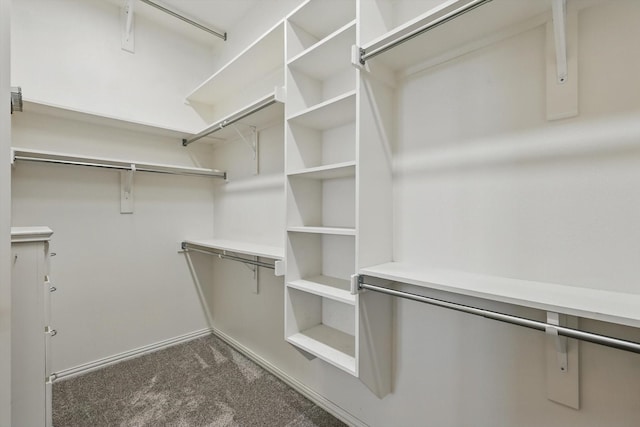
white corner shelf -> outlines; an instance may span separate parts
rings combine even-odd
[[[354,20],[344,26],[291,59],[288,63],[290,68],[303,73],[318,80],[324,80],[345,68],[350,67],[351,48],[356,38],[356,21]]]
[[[288,118],[288,122],[322,131],[337,127],[355,120],[356,109],[355,108],[356,94],[355,90],[353,90],[328,100],[298,113]]]
[[[381,61],[393,70],[402,70],[449,52],[469,43],[489,36],[499,31],[549,12],[551,8],[551,0],[493,0],[455,18],[445,22],[426,32],[392,48],[374,58]],[[440,19],[449,12],[454,11],[474,2],[474,0],[450,0],[370,41],[364,41],[361,48],[370,51],[376,48],[393,42],[413,31]]]
[[[265,75],[284,65],[284,21],[280,21],[234,58],[222,67],[187,96],[187,100],[211,105],[215,100],[226,98],[230,95],[243,89],[248,82],[259,80]]]
[[[12,147],[12,163],[15,161],[27,161],[51,163],[96,167],[124,170],[133,170],[143,172],[151,172],[184,175],[212,177],[226,177],[224,172],[212,169],[156,163],[142,162],[134,160],[127,160],[98,157],[91,157],[65,153]]]
[[[194,246],[197,246],[208,249],[213,249],[232,252],[234,253],[260,257],[278,260],[284,259],[284,250],[282,247],[243,241],[239,241],[227,239],[211,238],[206,239],[185,239],[184,242]]]
[[[398,262],[392,262],[360,269],[359,274],[405,283],[422,287],[543,310],[634,327],[640,327],[640,294],[634,294],[531,281],[440,269]]]
[[[305,233],[313,234],[336,235],[351,236],[355,236],[356,233],[355,228],[341,227],[314,226],[313,226],[289,226],[286,230],[290,232]]]
[[[131,120],[121,117],[100,114],[95,112],[68,107],[33,99],[25,98],[23,101],[23,111],[15,113],[14,116],[18,117],[32,113],[68,120],[77,121],[96,125],[128,130],[153,135],[169,137],[179,139],[183,138],[185,135],[193,133],[194,130],[172,128],[157,124],[150,123]]]
[[[196,134],[192,136],[185,138],[186,141],[196,140],[207,137],[211,141],[223,141],[240,138],[238,133],[232,125],[236,123],[247,125],[259,129],[284,118],[284,105],[285,99],[284,92],[284,88],[275,88],[273,92],[265,96],[259,98],[238,110],[233,112],[211,124],[207,126]]]
[[[287,282],[287,286],[303,291],[351,305],[355,305],[356,300],[356,296],[350,293],[350,281],[322,275]]]
[[[295,177],[318,180],[345,178],[355,176],[356,162],[354,161],[350,161],[303,169],[288,173],[288,177]]]
[[[357,375],[355,352],[355,337],[325,325],[320,324],[287,337],[287,341],[323,360],[353,375]]]

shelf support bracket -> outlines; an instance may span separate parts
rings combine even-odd
[[[555,326],[564,326],[577,328],[577,317],[563,315],[553,312],[547,312],[546,326],[547,342],[546,356],[547,372],[547,393],[548,399],[575,409],[579,409],[579,375],[578,340],[570,339],[558,335],[558,330]]]
[[[249,138],[245,137],[238,129],[236,125],[232,125],[234,129],[239,136],[247,145],[251,149],[252,153],[252,158],[254,165],[253,174],[258,176],[259,170],[259,166],[258,162],[259,154],[258,134],[256,126],[249,126],[250,130],[250,134]]]
[[[561,84],[565,83],[568,77],[567,62],[566,29],[566,0],[553,0],[552,7],[553,22],[557,73],[557,82]]]
[[[566,0],[552,0],[552,19],[548,22],[546,31],[547,43],[546,53],[547,61],[546,67],[547,93],[546,99],[547,107],[547,120],[554,120],[564,119],[578,115],[578,57],[578,12],[576,6],[572,3],[567,4]]]
[[[121,179],[121,214],[130,214],[134,212],[133,184],[134,174],[136,170],[135,164],[131,164],[131,169],[126,171],[120,171]]]
[[[134,0],[124,0],[120,15],[121,25],[121,45],[122,49],[133,54],[135,50],[134,39]]]

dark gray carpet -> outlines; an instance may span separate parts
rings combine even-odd
[[[55,427],[90,426],[176,426],[182,427],[217,426],[269,426],[308,427],[343,426],[345,425],[213,335],[196,340],[114,365],[80,376],[54,383],[53,392],[53,423]]]

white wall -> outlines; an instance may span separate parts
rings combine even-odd
[[[7,102],[1,102],[0,107],[0,426],[6,427],[10,426],[11,420],[11,271],[10,256],[11,194],[9,162],[11,135],[10,109]],[[10,0],[0,0],[0,99],[7,100],[10,95]]]
[[[167,34],[166,27],[150,21],[140,14],[135,15],[135,54],[121,50],[121,31],[118,5],[102,0],[24,0],[16,3],[12,13],[13,31],[12,83],[23,87],[25,97],[82,110],[191,131],[198,130],[205,124],[192,109],[184,103],[186,95],[212,73],[212,52],[208,46],[196,43],[177,32]]]
[[[120,214],[120,175],[112,170],[20,162],[13,170],[13,225],[48,225],[55,231],[50,249],[58,255],[52,259],[52,276],[58,290],[53,296],[52,322],[58,333],[52,343],[54,372],[206,328],[207,322],[184,255],[178,253],[179,242],[187,236],[209,236],[213,234],[213,179],[137,172],[134,179],[134,214]],[[183,102],[185,95],[210,72],[211,55],[208,48],[137,16],[136,24],[136,54],[121,51],[118,8],[109,2],[64,0],[48,1],[20,1],[13,12],[13,81],[22,85],[25,96],[45,102],[127,119],[183,129],[200,127],[200,119]],[[214,167],[211,148],[203,143],[183,148],[179,138],[155,135],[34,113],[28,110],[13,116],[13,142],[15,146],[93,156],[190,166]]]

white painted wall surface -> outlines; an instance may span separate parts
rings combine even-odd
[[[121,50],[121,30],[118,4],[102,0],[25,0],[16,3],[12,12],[13,32],[12,84],[22,86],[26,98],[117,117],[174,128],[195,131],[204,126],[204,122],[184,101],[187,94],[213,72],[211,49],[205,45],[195,43],[179,32],[168,32],[165,26],[154,23],[141,14],[135,15],[135,54]]]
[[[11,203],[10,159],[11,128],[9,103],[1,101],[0,106],[0,426],[9,427],[11,423],[11,275],[10,252]],[[10,95],[10,0],[0,0],[0,99],[6,100]]]

